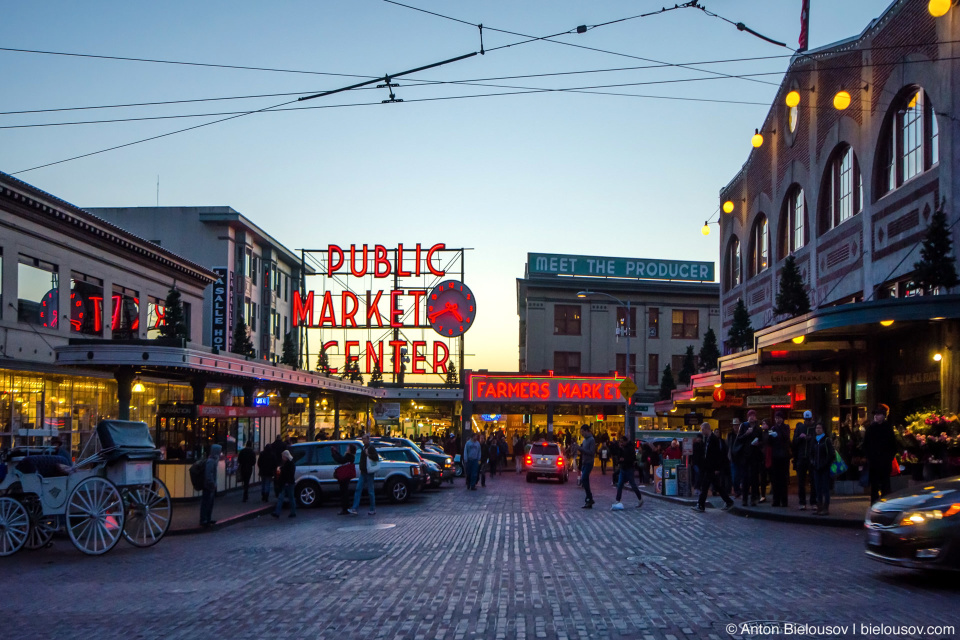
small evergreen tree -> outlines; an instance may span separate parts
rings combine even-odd
[[[383,383],[383,378],[379,360],[374,359],[374,365],[368,386],[373,387],[381,387]]]
[[[680,384],[689,385],[693,374],[697,372],[696,363],[696,359],[693,345],[689,345],[686,350],[681,370],[678,375],[678,380]]]
[[[359,362],[358,360],[353,360],[345,366],[344,373],[345,371],[345,377],[348,377],[351,382],[357,382],[363,385],[364,379],[360,371]]]
[[[286,365],[290,366],[296,369],[299,365],[299,355],[293,341],[292,332],[287,332],[284,338],[280,363]]]
[[[447,369],[446,380],[446,384],[452,386],[456,386],[459,384],[458,377],[458,373],[456,367],[451,365]]]
[[[793,255],[789,255],[786,259],[780,275],[779,288],[776,298],[776,303],[773,314],[780,315],[787,315],[793,318],[810,312],[810,303],[808,295],[804,287],[800,272]]]
[[[946,214],[939,208],[932,216],[925,238],[922,242],[921,255],[921,260],[914,264],[918,284],[928,292],[940,287],[948,289],[960,283],[956,269],[955,260],[952,254],[952,239],[948,228]]]
[[[752,327],[748,311],[742,299],[738,299],[734,312],[731,326],[728,333],[728,346],[736,351],[740,351],[753,345],[753,337],[754,331]]]
[[[256,354],[254,345],[250,336],[249,328],[242,317],[237,323],[234,333],[231,351],[236,354],[249,357],[255,357]]]
[[[674,380],[672,370],[670,365],[667,365],[664,370],[661,381],[659,396],[660,400],[666,400],[671,398],[671,393],[677,386]]]
[[[168,291],[164,305],[164,320],[159,329],[159,337],[166,339],[184,339],[189,341],[189,331],[186,325],[186,319],[180,292],[175,285]]]
[[[322,347],[320,354],[319,354],[316,368],[317,372],[328,376],[331,372],[328,355],[326,349]]]
[[[712,328],[709,328],[705,334],[701,349],[699,353],[700,367],[700,372],[705,372],[717,370],[720,354],[716,335]]]

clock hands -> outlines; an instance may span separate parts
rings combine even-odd
[[[436,318],[445,313],[451,313],[458,321],[462,321],[464,319],[458,311],[458,305],[455,303],[446,302],[444,308],[432,313],[428,314],[428,317],[431,322],[434,322]]]

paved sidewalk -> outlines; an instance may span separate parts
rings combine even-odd
[[[275,500],[272,495],[269,503],[261,503],[260,498],[259,485],[255,495],[253,491],[248,502],[242,502],[242,490],[232,490],[215,499],[213,511],[213,517],[216,522],[212,527],[205,529],[199,526],[200,501],[178,502],[173,503],[172,521],[167,536],[191,534],[221,529],[268,513],[275,508]]]

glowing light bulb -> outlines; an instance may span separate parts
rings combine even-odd
[[[805,340],[805,336],[798,336],[791,339],[794,344],[803,344]]]
[[[726,213],[732,213],[735,207],[734,203],[731,201],[725,201],[722,206],[722,210]]]
[[[940,353],[936,353],[935,355],[934,353],[933,359],[934,361],[939,362],[942,360],[942,356]]]
[[[931,15],[935,17],[942,17],[948,12],[952,4],[951,0],[930,0],[928,4],[928,10]]]
[[[882,320],[884,321],[880,321],[881,326],[888,327],[894,324],[894,320]]]
[[[758,148],[762,146],[763,142],[763,137],[758,130],[755,130],[755,134],[752,136],[751,143],[754,148]]]
[[[707,222],[705,222],[701,230],[702,235],[707,236],[709,235],[710,231],[709,226]]]
[[[851,101],[851,95],[846,91],[839,91],[835,96],[833,101],[834,107],[838,110],[843,110],[847,109],[850,105]]]
[[[800,95],[798,91],[794,90],[788,93],[785,98],[785,102],[787,106],[792,108],[798,106],[800,102]]]

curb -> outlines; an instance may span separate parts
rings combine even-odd
[[[649,497],[686,506],[697,506],[698,502],[698,498],[689,498],[683,497],[667,496],[642,488],[640,490],[644,497]],[[709,500],[707,503],[707,508],[712,508]]]
[[[266,506],[217,521],[212,527],[204,528],[199,526],[177,529],[171,529],[165,534],[168,536],[173,536],[197,534],[215,531],[237,524],[244,521],[253,519],[266,514],[274,510],[276,506]]]
[[[764,511],[756,511],[735,506],[729,510],[731,514],[746,518],[750,517],[760,520],[776,521],[794,524],[854,529],[863,529],[863,519],[856,520],[836,517],[825,517],[803,516],[786,513],[781,514]]]

